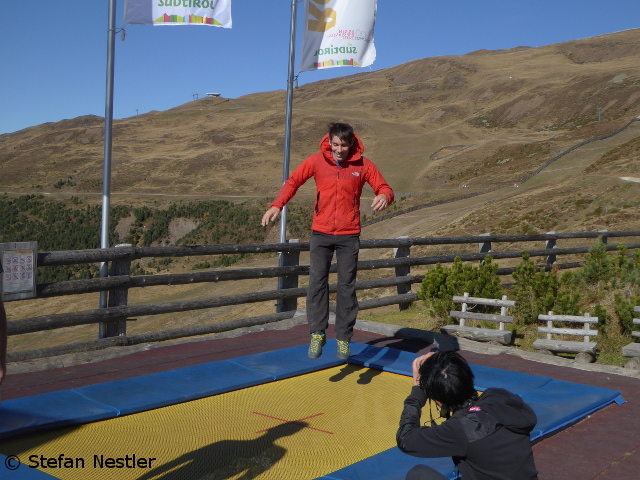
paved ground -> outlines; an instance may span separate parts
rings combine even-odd
[[[627,403],[621,405],[611,405],[574,425],[536,444],[534,452],[541,480],[607,480],[634,479],[640,476],[640,375],[619,369],[595,366],[576,366],[566,361],[528,354],[522,359],[507,348],[482,346],[471,342],[460,341],[460,346],[463,354],[471,363],[607,388],[620,391]],[[307,325],[290,324],[285,330],[265,330],[228,338],[217,338],[147,347],[126,355],[112,356],[105,352],[66,358],[67,366],[60,366],[61,359],[44,362],[31,362],[21,365],[10,365],[8,377],[2,387],[2,399],[10,399],[162,371],[308,343]],[[357,330],[354,341],[416,352],[425,352],[432,346],[425,336],[398,334],[408,338],[393,337],[396,329],[376,328],[364,322],[358,324],[369,331]],[[85,363],[89,357],[103,359],[92,363]]]

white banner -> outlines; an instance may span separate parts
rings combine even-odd
[[[124,24],[151,25],[208,25],[228,28],[232,28],[231,7],[231,0],[125,0]]]
[[[377,5],[377,0],[306,0],[304,22],[305,26],[303,39],[300,72],[305,71],[344,66],[367,67],[375,61],[376,53],[373,37]]]

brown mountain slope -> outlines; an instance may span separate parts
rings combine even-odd
[[[377,163],[397,192],[418,194],[415,201],[459,195],[461,187],[471,192],[512,185],[568,147],[589,138],[611,132],[640,113],[640,29],[537,48],[519,48],[503,51],[477,51],[465,56],[426,58],[388,69],[309,84],[295,90],[291,166],[296,167],[304,157],[315,150],[328,122],[342,120],[354,123],[367,148],[367,155]],[[203,98],[163,112],[154,112],[114,122],[112,192],[117,195],[145,195],[270,197],[276,193],[282,174],[284,115],[284,91],[251,94],[237,99]],[[103,120],[93,115],[30,128],[0,137],[0,191],[21,193],[34,192],[101,193]],[[637,142],[626,147],[637,153]],[[312,191],[306,187],[301,196]]]

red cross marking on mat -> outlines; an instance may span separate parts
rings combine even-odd
[[[280,421],[284,423],[289,423],[300,422],[323,415],[325,413],[319,413],[314,415],[291,421],[272,416],[265,414],[257,412],[251,412],[254,414],[269,418]],[[317,431],[322,433],[333,434],[333,432],[326,431],[308,426],[304,426],[306,428]],[[263,433],[271,429],[269,428],[256,432],[257,433]],[[270,427],[273,428],[275,427]]]

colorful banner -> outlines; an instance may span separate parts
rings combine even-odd
[[[305,26],[303,39],[300,71],[306,71],[343,66],[365,67],[370,65],[375,61],[376,53],[373,37],[377,5],[377,0],[306,0],[304,22]]]
[[[228,28],[232,28],[231,7],[231,0],[125,0],[124,9],[124,23],[136,25],[207,25]]]

